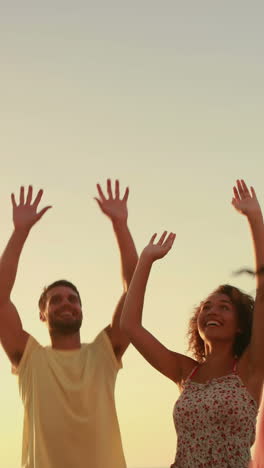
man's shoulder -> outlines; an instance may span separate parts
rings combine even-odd
[[[82,342],[81,347],[82,345],[82,349],[87,350],[95,351],[101,349],[105,347],[108,339],[107,336],[105,329],[104,329],[99,332],[96,335],[91,341],[87,342]]]
[[[110,337],[108,333],[108,327],[106,327],[98,333],[94,340],[90,343],[91,349],[94,353],[100,355],[102,359],[103,359],[109,364],[116,370],[118,370],[123,367],[122,366],[122,361],[117,359],[115,354],[114,351]]]
[[[17,357],[17,365],[13,365],[12,368],[12,373],[16,375],[20,374],[21,370],[25,367],[26,364],[28,364],[34,354],[38,351],[40,351],[44,349],[44,348],[32,335],[28,334],[27,343],[26,341],[25,347],[22,353],[20,353]]]

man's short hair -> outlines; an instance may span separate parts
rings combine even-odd
[[[66,287],[70,288],[76,292],[78,296],[80,304],[81,305],[82,305],[80,295],[78,290],[76,286],[72,283],[66,280],[59,280],[52,283],[46,287],[44,287],[43,291],[39,299],[38,304],[40,311],[42,311],[45,309],[47,301],[47,293],[53,288],[63,286],[61,287]]]

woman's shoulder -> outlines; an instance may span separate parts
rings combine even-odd
[[[179,388],[182,388],[183,384],[188,378],[194,370],[200,364],[196,360],[189,357],[185,355],[181,355],[181,380],[179,383]]]

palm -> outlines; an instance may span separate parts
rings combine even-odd
[[[172,246],[174,242],[176,236],[174,233],[170,233],[168,237],[166,239],[167,233],[167,231],[164,231],[164,232],[156,244],[154,244],[154,241],[156,237],[156,234],[153,235],[149,243],[144,249],[142,255],[146,256],[152,260],[153,261],[163,258],[168,253]]]
[[[107,186],[108,198],[106,198],[99,184],[97,184],[98,193],[100,198],[95,198],[103,213],[107,215],[110,219],[115,220],[126,220],[128,216],[127,203],[129,192],[128,188],[126,188],[123,198],[120,198],[119,187],[119,182],[120,181],[116,180],[115,185],[115,195],[113,196],[112,188],[110,178],[107,181]]]
[[[254,213],[258,213],[260,210],[260,206],[255,193],[255,192],[252,186],[250,192],[244,180],[237,180],[237,186],[234,186],[233,189],[234,196],[232,200],[232,203],[234,207],[238,212],[247,216],[253,215]]]
[[[29,186],[27,196],[25,201],[24,191],[24,187],[21,187],[20,191],[20,195],[19,204],[16,203],[14,194],[10,197],[12,198],[13,212],[13,219],[14,225],[16,229],[30,229],[44,214],[51,206],[44,207],[40,212],[37,212],[38,206],[42,197],[43,192],[41,189],[38,193],[34,201],[32,203],[32,197],[33,191],[32,186]]]

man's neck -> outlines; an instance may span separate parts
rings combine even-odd
[[[52,348],[56,349],[65,350],[72,350],[81,348],[80,333],[78,332],[70,335],[64,335],[60,334],[50,333],[50,337],[52,345]]]

